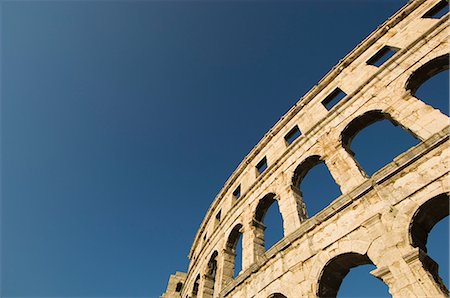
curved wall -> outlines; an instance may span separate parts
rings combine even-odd
[[[422,224],[425,220],[415,222],[415,216],[422,205],[436,197],[448,199],[448,133],[450,121],[446,115],[414,97],[414,92],[428,75],[448,68],[448,14],[436,19],[428,16],[438,5],[448,5],[447,1],[417,0],[410,2],[381,26],[342,60],[268,132],[236,169],[211,205],[194,240],[189,256],[190,262],[187,274],[178,273],[170,278],[165,297],[284,297],[310,297],[335,295],[340,283],[335,277],[357,264],[372,263],[378,268],[371,273],[386,282],[392,296],[447,296],[447,290],[438,276],[436,265],[421,246],[411,241],[411,228]],[[364,127],[379,119],[386,119],[398,125],[416,137],[421,142],[397,157],[390,163],[369,177],[359,165],[349,148],[349,142]],[[311,167],[323,160],[342,193],[330,205],[313,217],[309,218],[297,183]],[[261,215],[273,200],[277,200],[283,220],[284,238],[266,252],[264,248],[264,226],[261,222]],[[233,279],[235,241],[240,233],[243,237],[242,272]],[[330,108],[328,101],[339,89],[347,95]],[[391,49],[396,53],[380,66],[373,61]],[[285,140],[296,126],[302,135],[290,143]],[[333,273],[330,266],[335,260],[344,271]],[[261,174],[258,169],[265,160],[267,167]],[[236,198],[238,188],[240,197]]]

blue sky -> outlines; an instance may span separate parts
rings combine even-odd
[[[1,3],[1,41],[2,215],[1,295],[5,297],[131,296],[156,297],[164,291],[170,273],[187,270],[187,256],[196,232],[208,207],[229,176],[245,156],[288,109],[350,51],[407,1],[319,1],[229,1],[5,1]]]

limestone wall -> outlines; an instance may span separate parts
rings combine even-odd
[[[347,269],[356,265],[372,263],[378,268],[371,273],[386,282],[393,297],[446,296],[447,290],[438,277],[435,263],[426,254],[420,233],[414,226],[429,225],[448,214],[448,164],[449,154],[448,141],[449,117],[413,96],[416,85],[438,71],[448,68],[448,14],[438,19],[423,17],[434,7],[447,2],[435,0],[417,0],[410,2],[381,26],[342,60],[276,124],[242,162],[229,179],[210,207],[195,238],[189,255],[190,263],[187,274],[179,278],[171,277],[165,297],[283,297],[271,294],[279,293],[291,298],[300,297],[333,296],[339,287],[339,278]],[[364,172],[345,144],[358,129],[380,118],[386,118],[413,134],[420,142],[370,177]],[[332,176],[341,189],[342,195],[314,217],[308,218],[300,191],[296,187],[295,180],[314,159],[324,161]],[[285,237],[268,251],[264,251],[264,228],[258,220],[258,208],[275,199],[278,203],[283,220]],[[235,280],[232,276],[234,254],[232,241],[238,232],[243,234],[243,270]],[[396,49],[396,54],[379,67],[367,63],[385,47]],[[322,102],[337,88],[348,94],[328,111]],[[421,206],[447,206],[446,214],[421,215]],[[302,135],[289,145],[284,138],[296,125],[300,130]],[[265,158],[268,168],[260,174],[256,166]],[[180,293],[174,290],[175,281],[183,284]],[[239,186],[240,198],[233,195]]]

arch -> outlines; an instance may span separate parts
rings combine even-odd
[[[256,207],[253,219],[253,226],[256,238],[254,242],[255,246],[255,253],[257,257],[261,255],[268,249],[284,237],[283,217],[279,209],[278,202],[276,194],[272,193],[267,193],[263,198],[259,200],[257,207]],[[266,214],[268,213],[269,209],[277,213],[273,213],[274,216],[278,216],[278,218],[269,218],[271,220],[277,221],[269,223],[267,226],[264,224],[267,223],[266,218]],[[267,242],[266,228],[267,228],[271,230],[270,238],[271,238],[269,242]]]
[[[236,248],[237,243],[239,239],[239,238],[242,234],[241,229],[242,231],[242,224],[238,223],[240,224],[236,224],[230,233],[227,240],[226,245],[226,250],[235,250]]]
[[[317,289],[317,297],[336,297],[341,284],[346,275],[348,274],[351,268],[363,265],[373,264],[372,262],[366,254],[361,254],[353,252],[345,253],[336,256],[328,261],[322,270],[319,279]]]
[[[449,215],[449,194],[445,193],[436,196],[430,199],[420,206],[416,211],[413,216],[409,226],[409,232],[411,244],[414,247],[418,247],[427,253],[427,248],[426,246],[429,234],[433,227],[440,221],[444,218]]]
[[[442,193],[428,200],[417,208],[411,220],[409,227],[409,236],[410,242],[413,247],[418,247],[423,252],[428,253],[428,248],[427,244],[430,233],[435,225],[445,218],[449,216],[449,203],[450,195],[447,193]],[[434,260],[430,258],[431,262],[425,268],[439,286],[447,294],[448,290],[444,281],[439,274],[446,273],[439,270],[439,264]],[[442,237],[439,240],[439,247],[442,243]],[[442,252],[434,256],[442,255]],[[448,266],[448,264],[441,264],[443,266]],[[444,252],[445,254],[449,252]]]
[[[268,298],[287,298],[286,296],[282,294],[277,292],[278,293],[274,293],[268,296]]]
[[[229,235],[225,244],[225,247],[223,251],[223,263],[222,268],[223,272],[222,274],[223,278],[222,283],[226,284],[233,280],[235,275],[236,263],[236,259],[237,255],[236,252],[237,248],[237,244],[242,237],[242,224],[239,223],[234,226]]]
[[[293,179],[292,177],[292,182],[294,186],[298,186],[302,181],[309,171],[314,167],[324,161],[318,155],[314,155],[307,158],[298,166],[294,172]]]
[[[449,58],[450,58],[449,54],[445,54],[437,57],[429,61],[414,71],[407,81],[406,84],[405,89],[409,91],[414,96],[416,92],[423,83],[432,77],[445,70],[449,70]]]
[[[380,147],[380,149],[384,149],[383,154],[379,156],[381,160],[378,161],[376,167],[372,166],[373,169],[369,172],[367,168],[363,169],[357,161],[357,163],[364,172],[370,176],[372,174],[395,158],[399,154],[410,148],[412,146],[416,145],[420,140],[417,136],[408,129],[402,126],[387,113],[380,110],[370,110],[357,117],[350,121],[341,133],[340,137],[343,147],[353,158],[355,154],[351,148],[352,142],[357,135],[364,130],[377,122],[385,121],[382,125],[387,124],[395,127],[383,127],[383,129],[390,129],[389,133],[396,133],[396,137],[401,139],[405,137],[405,134],[399,134],[399,129],[394,128],[397,126],[408,133],[402,143],[392,143],[386,142],[387,145],[392,145],[391,148],[387,147]],[[374,139],[382,135],[378,132],[373,135]],[[377,142],[375,145],[369,148],[375,148],[378,144]],[[381,137],[385,137],[384,133]],[[408,137],[412,135],[412,139]]]
[[[214,295],[215,286],[217,271],[217,264],[218,252],[214,251],[211,256],[207,264],[206,272],[205,272],[203,284],[203,296],[201,296],[207,298],[212,298]]]
[[[273,193],[268,193],[270,194],[265,195],[259,202],[256,208],[254,218],[259,222],[263,222],[264,217],[267,212],[267,211],[276,200],[275,197],[277,196]]]
[[[341,142],[346,150],[348,152],[352,155],[355,155],[350,148],[352,142],[356,135],[367,127],[379,121],[383,120],[387,120],[396,126],[400,124],[392,118],[390,114],[387,113],[380,110],[371,110],[353,119],[344,129],[341,133]],[[403,129],[407,131],[414,137],[418,140],[418,137],[405,127],[399,126]]]
[[[328,167],[322,158],[318,155],[311,155],[300,163],[295,170],[292,179],[293,188],[296,190],[302,199],[303,208],[307,211],[307,216],[311,217],[325,208],[337,197],[342,193],[340,188],[329,171]],[[318,188],[314,184],[314,198],[311,196],[310,200],[308,195],[305,196],[302,190],[302,184],[304,180],[313,169],[316,169],[320,171],[320,177],[321,183],[325,183],[327,187]],[[322,196],[323,196],[322,200],[316,200],[316,198]],[[321,190],[326,190],[326,193],[320,194]],[[303,185],[303,190],[305,190],[305,185]]]
[[[449,54],[445,54],[432,59],[413,72],[407,80],[405,88],[410,94],[423,102],[427,105],[432,107],[446,116],[449,116],[448,94],[449,90],[448,84]]]

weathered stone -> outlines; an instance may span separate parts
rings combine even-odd
[[[417,85],[438,70],[448,69],[448,15],[435,20],[421,17],[438,4],[439,0],[412,0],[352,51],[294,106],[262,139],[236,169],[211,205],[194,240],[189,256],[190,263],[187,275],[179,273],[171,277],[164,298],[223,297],[281,297],[278,293],[290,298],[335,295],[342,279],[351,267],[373,263],[377,268],[371,273],[388,285],[390,293],[395,297],[413,297],[417,296],[448,297],[448,292],[438,275],[434,261],[426,255],[426,236],[433,225],[443,217],[450,187],[449,162],[450,151],[448,142],[450,118],[413,96]],[[369,177],[359,165],[349,148],[349,143],[358,131],[377,119],[388,119],[414,134],[421,142]],[[303,178],[302,165],[308,166],[317,162],[324,162],[343,193],[313,218],[308,218],[298,182]],[[264,227],[261,214],[271,201],[262,202],[268,195],[278,203],[283,220],[284,238],[266,252],[264,246]],[[243,270],[234,278],[234,248],[230,246],[230,235],[238,235],[237,230],[243,234]],[[367,63],[385,45],[398,47],[397,53],[378,68]],[[329,110],[321,103],[338,87],[348,95]],[[295,125],[300,128],[302,135],[289,145],[284,138]],[[254,168],[263,158],[267,159],[268,167],[261,175]],[[211,255],[218,252],[216,274],[211,276]],[[233,198],[233,193],[240,184],[240,199]],[[218,224],[215,217],[220,209],[222,217]],[[182,283],[181,293],[176,291],[177,283]],[[428,212],[434,208],[444,212]],[[202,240],[206,233],[209,239]]]

